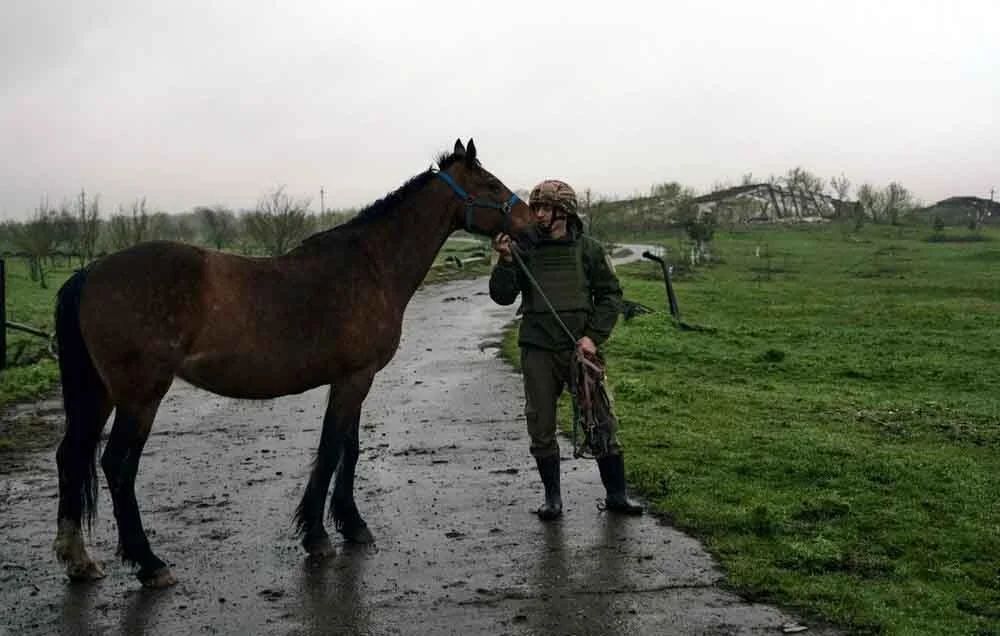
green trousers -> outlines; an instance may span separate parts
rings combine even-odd
[[[570,365],[572,361],[573,350],[556,352],[534,347],[521,347],[521,363],[525,397],[525,414],[530,441],[530,452],[537,459],[559,454],[557,438],[557,406],[560,395],[570,381]],[[621,449],[613,430],[611,442],[611,454],[621,454]]]

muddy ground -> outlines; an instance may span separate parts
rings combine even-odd
[[[219,398],[178,381],[167,396],[144,454],[137,484],[138,498],[154,549],[170,564],[181,583],[165,591],[145,591],[114,555],[116,540],[110,501],[102,478],[99,518],[88,544],[94,556],[108,564],[108,577],[94,584],[69,584],[52,552],[57,496],[53,449],[36,455],[19,472],[0,477],[0,635],[71,634],[603,634],[779,634],[796,618],[770,607],[746,602],[723,589],[721,572],[697,542],[649,515],[638,519],[610,517],[596,508],[603,490],[593,461],[571,460],[563,462],[565,516],[559,523],[543,524],[531,513],[542,497],[522,418],[520,377],[496,356],[500,332],[514,310],[492,305],[483,279],[430,286],[419,291],[407,311],[403,341],[395,360],[379,375],[364,410],[356,499],[378,542],[372,547],[338,546],[338,554],[321,565],[308,563],[292,531],[291,516],[301,495],[318,439],[326,389],[258,403]],[[569,459],[570,445],[564,440],[563,457]]]

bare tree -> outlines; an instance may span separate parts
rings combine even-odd
[[[192,242],[196,235],[189,216],[181,214],[171,214],[164,212],[157,212],[150,215],[149,231],[145,239],[158,239],[185,242]]]
[[[72,207],[71,202],[65,201],[60,206],[58,211],[52,210],[53,217],[55,240],[54,251],[62,249],[74,251],[77,221],[71,209]]]
[[[583,212],[585,216],[586,234],[604,241],[606,237],[606,220],[608,203],[604,197],[599,196],[595,199],[592,189],[588,187],[583,192]]]
[[[993,198],[996,190],[991,187],[989,200],[981,199],[975,199],[972,204],[972,208],[968,223],[969,228],[974,231],[978,231],[987,218],[992,215],[994,204]]]
[[[21,227],[20,223],[13,221],[0,221],[0,253],[14,251],[16,247]]]
[[[883,206],[883,218],[888,220],[893,225],[897,225],[900,223],[902,216],[911,211],[913,207],[913,201],[912,194],[904,187],[897,182],[891,182],[884,190],[881,198]]]
[[[112,248],[117,250],[126,248],[149,239],[151,227],[151,216],[148,211],[146,199],[144,198],[134,200],[128,209],[119,204],[118,213],[111,217],[108,227],[108,238]]]
[[[824,193],[825,185],[822,179],[800,167],[795,167],[787,172],[783,179],[785,186],[791,195],[790,199],[796,210],[796,216],[807,216],[808,210],[803,209],[802,204],[809,201],[814,201],[813,195]],[[822,215],[821,210],[815,210],[815,214]]]
[[[245,229],[252,239],[265,249],[268,254],[275,256],[284,254],[296,243],[309,234],[313,226],[311,217],[308,213],[309,199],[293,200],[286,192],[284,186],[280,186],[260,199],[255,210],[244,218]]]
[[[849,201],[850,192],[852,185],[851,181],[843,173],[838,177],[831,177],[829,184],[835,195],[833,202],[835,217],[843,219],[854,219],[857,230],[863,223],[863,218],[859,218],[859,207],[856,203]]]
[[[825,188],[825,184],[821,178],[800,167],[796,167],[788,171],[784,179],[786,186],[790,189],[806,193],[822,194]]]
[[[874,186],[869,183],[862,183],[857,190],[857,194],[859,206],[862,212],[865,216],[870,218],[875,222],[879,222],[879,215],[881,211],[880,193]]]
[[[237,233],[237,224],[235,215],[232,211],[220,205],[210,207],[202,206],[195,209],[195,214],[201,226],[204,238],[210,245],[220,250],[233,242]]]
[[[830,185],[839,200],[843,201],[847,201],[848,199],[852,183],[845,175],[842,174],[838,177],[834,177],[830,179]]]
[[[590,203],[587,215],[587,233],[593,237],[603,241],[607,239],[609,224],[609,213],[610,203],[605,197],[599,197]]]
[[[73,237],[72,248],[78,255],[81,268],[95,257],[100,227],[100,212],[99,195],[94,195],[88,205],[84,189],[81,190],[77,203],[76,213],[77,219]]]
[[[45,269],[45,259],[50,257],[58,241],[58,213],[54,210],[50,209],[47,202],[43,200],[29,221],[19,228],[15,235],[15,246],[27,256],[31,279],[39,282],[42,288],[48,288]]]

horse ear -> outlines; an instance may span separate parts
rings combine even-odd
[[[476,160],[476,155],[477,151],[472,138],[470,138],[467,147],[465,160],[469,163],[474,163]]]
[[[465,156],[466,150],[462,143],[460,139],[456,139],[454,150],[454,154],[458,156]]]

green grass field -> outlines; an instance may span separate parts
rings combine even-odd
[[[703,539],[725,567],[732,587],[751,598],[774,601],[862,634],[1000,634],[1000,304],[1000,241],[928,241],[928,229],[868,227],[858,237],[827,227],[756,228],[718,236],[713,247],[721,262],[675,280],[683,320],[712,331],[681,331],[671,324],[660,268],[648,261],[619,268],[626,297],[659,310],[620,324],[607,346],[609,381],[616,400],[630,483],[678,526]],[[508,334],[506,352],[514,353],[513,334]]]

